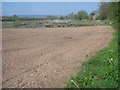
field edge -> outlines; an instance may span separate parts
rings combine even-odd
[[[112,26],[115,31],[113,34],[113,38],[108,46],[97,52],[95,56],[93,56],[81,65],[80,69],[76,76],[71,77],[71,78],[67,84],[66,84],[65,88],[118,88],[118,41],[117,43],[118,37],[118,28],[117,24],[116,24],[112,25]]]

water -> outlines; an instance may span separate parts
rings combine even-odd
[[[47,28],[45,26],[41,26],[40,28]]]

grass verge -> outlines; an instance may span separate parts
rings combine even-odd
[[[77,75],[72,77],[66,85],[65,87],[68,88],[77,88],[77,86],[72,82],[70,81],[72,80],[81,88],[118,88],[118,27],[116,23],[115,25],[113,25],[114,30],[115,28],[115,33],[113,34],[114,36],[109,46],[106,47],[99,51],[96,55],[91,57],[89,60],[82,64],[81,68],[80,69],[80,70]]]

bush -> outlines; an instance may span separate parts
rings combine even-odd
[[[79,19],[79,20],[83,19],[87,19],[88,17],[88,13],[85,11],[80,11],[76,14],[78,15],[73,16],[76,18],[74,19]]]
[[[65,18],[63,17],[62,15],[60,18],[61,20]]]
[[[20,24],[21,23],[17,20],[13,22],[13,26],[16,27],[18,27]]]
[[[55,16],[48,16],[47,18],[50,20],[57,19],[57,17]]]
[[[96,20],[102,20],[102,16],[100,15],[96,17]]]

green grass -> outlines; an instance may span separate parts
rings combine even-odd
[[[80,70],[77,75],[72,77],[68,83],[67,83],[65,87],[68,88],[78,88],[70,81],[72,80],[81,88],[117,88],[118,86],[118,40],[117,42],[118,38],[118,32],[117,25],[114,25],[115,33],[113,34],[114,36],[109,46],[106,47],[101,50],[94,56],[89,59],[89,60],[82,64],[81,68],[80,69]],[[113,60],[110,59],[113,58]]]
[[[93,25],[94,21],[92,20],[83,21],[72,19],[72,23],[75,23],[73,24],[77,25],[84,26],[82,25],[87,26]]]

